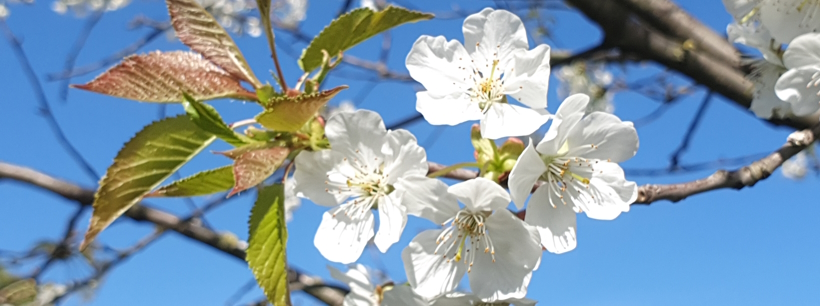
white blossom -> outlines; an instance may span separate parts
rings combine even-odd
[[[351,112],[356,112],[356,107],[353,102],[347,100],[342,102],[337,106],[327,106],[324,113],[324,118],[330,118],[340,113]]]
[[[524,26],[519,17],[507,11],[487,8],[466,18],[463,25],[464,45],[455,40],[448,41],[443,37],[422,36],[416,41],[406,59],[406,65],[411,76],[425,87],[426,91],[417,92],[416,108],[431,125],[455,125],[466,121],[480,120],[482,137],[493,139],[509,136],[527,135],[536,130],[551,117],[546,110],[549,73],[549,45],[540,45],[530,51]],[[508,96],[527,106],[523,107],[509,103]]]
[[[795,180],[799,180],[804,178],[808,171],[808,159],[807,154],[804,150],[798,153],[798,154],[787,160],[782,164],[781,169],[784,176],[790,179]]]
[[[510,174],[509,183],[512,198],[518,208],[522,208],[534,185],[539,179],[545,182],[532,194],[525,217],[526,222],[538,228],[544,248],[553,253],[564,253],[576,247],[576,212],[585,212],[589,218],[604,220],[614,219],[622,212],[626,212],[637,197],[637,185],[633,182],[625,180],[624,172],[617,163],[633,157],[638,149],[638,136],[631,122],[623,122],[616,116],[601,112],[595,112],[585,115],[589,97],[580,94],[571,96],[561,104],[546,135],[536,148],[531,142],[520,156]]]
[[[536,305],[536,301],[525,298],[517,299],[509,299],[497,301],[489,303],[483,301],[473,294],[456,292],[438,298],[429,305],[434,306],[463,306],[467,305],[478,306],[532,306]]]
[[[800,180],[804,178],[810,169],[816,169],[820,168],[820,162],[816,154],[816,149],[814,145],[811,145],[791,158],[785,161],[781,167],[783,175],[788,178],[794,180]]]
[[[779,98],[775,93],[775,86],[781,75],[787,71],[786,67],[764,60],[760,60],[752,64],[753,70],[749,76],[755,87],[752,102],[750,108],[758,117],[768,119],[773,117],[782,118],[792,115],[791,104]]]
[[[791,108],[794,114],[798,116],[803,116],[815,113],[820,107],[820,34],[811,33],[802,35],[793,40],[789,45],[783,56],[783,61],[785,65],[789,70],[782,74],[776,83],[775,90],[777,97],[791,104]]]
[[[799,35],[820,31],[820,1],[814,0],[723,0],[726,9],[734,18],[737,23],[745,25],[751,24],[755,27],[765,28],[766,32],[770,33],[775,45],[788,43]]]
[[[357,264],[350,266],[347,272],[344,273],[333,267],[328,266],[332,277],[346,284],[350,289],[349,293],[345,295],[342,306],[429,306],[428,302],[412,290],[411,286],[401,285],[394,285],[393,282],[387,281],[383,277],[379,277],[375,271],[361,264]]]
[[[816,0],[765,0],[759,5],[760,21],[769,31],[775,40],[782,43],[788,43],[800,35],[808,33],[817,32],[820,28],[820,1]]]
[[[301,198],[298,197],[295,189],[296,185],[295,181],[292,177],[287,179],[284,190],[285,199],[284,203],[285,213],[285,218],[286,222],[290,222],[292,220],[293,212],[301,206]]]
[[[60,14],[65,14],[70,10],[75,16],[82,17],[88,14],[88,13],[102,10],[113,11],[120,9],[126,6],[130,3],[130,0],[58,0],[52,3],[52,10]]]
[[[754,48],[761,52],[763,59],[751,60],[750,66],[754,67],[748,78],[756,85],[750,109],[759,117],[767,119],[774,117],[782,118],[792,115],[790,104],[775,96],[775,84],[780,76],[787,71],[781,58],[781,46],[775,42],[768,30],[756,20],[760,17],[753,14],[759,10],[746,7],[750,11],[740,10],[739,14],[743,14],[747,17],[736,18],[738,21],[727,26],[727,33],[730,41]],[[759,3],[749,3],[749,1],[734,1],[744,3],[734,3],[741,6],[759,5]],[[731,1],[724,0],[724,4]],[[742,24],[740,20],[747,21]]]
[[[587,111],[588,112],[600,111],[610,113],[614,112],[614,106],[612,103],[612,93],[607,91],[607,87],[612,83],[613,77],[612,73],[606,70],[605,64],[589,64],[585,62],[577,62],[570,65],[564,66],[558,71],[557,78],[561,81],[561,85],[558,90],[558,95],[562,99],[574,94],[587,94],[591,99]]]
[[[510,204],[509,194],[497,184],[484,178],[475,178],[449,187],[449,193],[465,205],[462,209],[454,198],[441,198],[435,201],[418,201],[407,209],[419,212],[420,216],[442,225],[443,229],[427,230],[417,235],[401,254],[409,282],[420,295],[426,298],[433,298],[454,290],[464,275],[468,274],[471,291],[480,299],[487,302],[525,297],[533,270],[539,265],[541,254],[540,238],[536,229],[526,224],[505,208]]]
[[[428,186],[437,180],[425,178],[428,168],[424,149],[418,145],[414,136],[406,130],[387,131],[381,118],[377,113],[365,110],[349,113],[340,113],[327,120],[325,132],[332,149],[312,152],[302,152],[295,158],[296,170],[294,176],[297,194],[321,205],[334,207],[325,213],[314,240],[315,245],[324,257],[331,261],[350,264],[358,259],[367,243],[374,235],[374,216],[371,210],[376,208],[381,222],[373,242],[383,253],[393,244],[398,241],[406,223],[407,215],[403,197],[412,190],[413,197],[421,197],[433,192]]]
[[[277,0],[272,5],[273,15],[280,23],[286,27],[296,27],[299,23],[305,19],[308,7],[308,0]]]

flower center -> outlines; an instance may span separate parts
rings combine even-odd
[[[395,188],[391,185],[387,183],[388,174],[384,174],[384,162],[380,163],[375,167],[364,161],[364,157],[359,150],[355,150],[358,156],[351,159],[346,157],[342,161],[342,166],[353,171],[338,172],[332,175],[328,175],[328,180],[324,182],[328,187],[324,190],[330,194],[347,195],[353,199],[341,205],[342,209],[334,213],[334,217],[341,210],[347,216],[355,219],[359,217],[363,217],[371,208],[377,208],[379,198],[392,192]],[[374,157],[374,161],[378,162],[378,157]]]
[[[493,262],[495,262],[495,250],[484,221],[491,215],[491,211],[473,212],[463,209],[452,218],[442,224],[444,227],[447,223],[451,224],[445,229],[444,229],[436,240],[437,246],[434,254],[438,254],[443,251],[443,258],[447,258],[447,262],[453,261],[458,262],[463,259],[464,263],[469,265],[468,270],[468,274],[470,272],[476,256],[480,251],[491,256]]]
[[[472,78],[475,83],[473,87],[469,89],[469,94],[472,101],[477,103],[484,114],[489,110],[493,103],[506,103],[506,97],[503,92],[503,87],[504,83],[502,79],[503,75],[499,72],[497,77],[495,72],[498,68],[499,60],[495,59],[493,62],[489,76],[485,76],[481,71],[474,69]]]
[[[600,162],[597,160],[592,160],[576,157],[566,156],[569,146],[566,141],[557,154],[552,156],[542,155],[541,157],[548,170],[541,175],[541,179],[554,187],[549,190],[559,197],[563,204],[567,204],[564,199],[564,195],[569,188],[576,190],[585,189],[589,188],[591,174],[594,172],[593,164]],[[577,193],[583,196],[588,196],[594,200],[594,195],[587,193]],[[592,149],[597,149],[597,145],[591,144]],[[554,208],[555,206],[551,203]]]

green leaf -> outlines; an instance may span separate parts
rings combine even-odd
[[[165,103],[178,103],[183,101],[182,92],[187,93],[197,99],[206,100],[225,98],[230,98],[246,100],[254,100],[255,95],[241,86],[239,80],[235,78],[196,53],[179,51],[171,52],[153,52],[148,54],[127,56],[122,62],[103,73],[85,85],[73,85],[73,87],[112,96],[146,102]]]
[[[93,212],[88,230],[81,245],[82,250],[103,230],[128,209],[141,200],[143,196],[156,187],[207,146],[214,141],[215,137],[197,127],[186,114],[152,123],[136,134],[119,152],[99,184],[93,205]]]
[[[187,114],[196,125],[205,131],[209,132],[232,145],[236,147],[242,146],[253,141],[247,137],[236,132],[225,124],[218,112],[212,106],[198,101],[184,92],[183,94],[186,102],[183,104]]]
[[[180,41],[236,78],[248,82],[255,88],[263,86],[250,68],[243,55],[230,36],[218,22],[198,3],[194,0],[166,0],[172,24]]]
[[[260,188],[256,202],[252,209],[249,224],[249,241],[246,259],[259,285],[265,293],[269,301],[274,305],[290,305],[290,299],[288,290],[287,269],[286,246],[288,237],[285,219],[284,196],[284,187],[280,183]]]
[[[345,84],[332,89],[310,94],[302,94],[296,97],[280,96],[274,98],[265,105],[266,110],[255,117],[256,121],[263,126],[274,131],[289,132],[293,132],[298,130],[306,123],[337,94],[342,90],[348,88]]]
[[[290,149],[285,147],[271,147],[269,148],[259,149],[246,152],[240,155],[235,159],[233,169],[235,184],[228,196],[231,196],[261,183],[275,172],[283,163],[290,152]]]
[[[13,282],[0,288],[0,305],[10,305],[15,306],[32,305],[35,301],[37,294],[37,285],[35,279],[26,279]]]
[[[229,190],[234,186],[233,166],[225,166],[219,168],[203,171],[179,180],[175,181],[170,184],[166,185],[147,195],[144,197],[187,197],[207,195]]]
[[[481,137],[480,127],[478,124],[474,124],[471,128],[471,142],[475,149],[475,158],[479,165],[483,168],[486,163],[495,159],[496,150],[494,145],[493,140],[487,139]]]
[[[405,9],[389,5],[386,9],[376,12],[368,8],[361,8],[348,12],[332,22],[317,36],[303,52],[298,62],[303,71],[310,72],[322,65],[323,57],[322,50],[326,50],[328,54],[335,55],[352,47],[375,35],[405,23],[431,19],[434,15]]]

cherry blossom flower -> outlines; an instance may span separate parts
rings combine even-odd
[[[779,98],[775,93],[775,86],[781,75],[787,71],[785,67],[770,62],[766,60],[761,60],[751,64],[753,71],[749,76],[755,87],[751,104],[750,109],[757,117],[768,119],[773,117],[782,118],[792,115],[791,104]]]
[[[535,148],[531,142],[520,156],[510,174],[509,183],[512,198],[518,208],[522,208],[536,181],[540,179],[544,182],[533,194],[527,207],[525,222],[538,228],[544,248],[553,253],[564,253],[576,247],[576,212],[584,212],[592,219],[610,220],[629,210],[629,205],[637,199],[637,185],[633,182],[625,180],[623,171],[617,163],[633,157],[638,149],[638,136],[631,122],[623,122],[616,116],[602,112],[584,113],[590,100],[587,96],[579,94],[568,97],[559,108],[551,126],[541,142]]]
[[[558,94],[560,98],[565,98],[571,95],[581,93],[590,96],[592,101],[588,104],[587,112],[600,111],[610,113],[614,112],[614,106],[612,103],[612,93],[606,89],[612,83],[613,77],[612,73],[606,70],[605,64],[588,63],[582,61],[562,67],[557,74],[558,79],[562,82],[558,90]]]
[[[529,51],[525,28],[519,17],[507,11],[487,8],[466,18],[463,25],[464,45],[455,40],[448,41],[443,37],[421,36],[415,43],[407,57],[406,64],[411,76],[425,87],[426,91],[418,92],[416,108],[431,125],[455,125],[466,121],[480,120],[482,137],[493,139],[509,136],[529,135],[550,119],[550,114],[546,111],[549,74],[549,46],[542,44]],[[528,107],[509,104],[508,96]]]
[[[374,235],[374,217],[371,209],[378,209],[380,224],[374,239],[375,244],[383,253],[399,239],[408,217],[402,199],[406,191],[411,190],[415,197],[420,197],[431,191],[427,187],[437,180],[425,178],[428,169],[425,151],[418,145],[414,136],[406,130],[387,131],[381,118],[376,112],[360,110],[355,112],[341,113],[330,118],[326,125],[326,134],[332,149],[313,152],[302,152],[295,158],[296,170],[294,176],[297,194],[310,200],[317,204],[332,207],[324,216],[313,242],[323,256],[334,262],[351,263],[358,259],[367,243]]]
[[[722,0],[729,13],[733,16],[737,23],[745,25],[753,24],[757,27],[764,28],[766,32],[770,33],[773,40],[773,45],[778,45],[789,42],[798,36],[808,33],[817,32],[820,28],[820,2],[815,0]]]
[[[333,267],[328,266],[332,277],[346,284],[350,289],[349,293],[345,295],[343,302],[343,306],[377,306],[381,305],[390,306],[428,306],[429,302],[424,299],[412,290],[411,286],[401,285],[394,285],[393,282],[384,280],[383,277],[377,277],[377,272],[361,264],[355,264],[350,267],[347,272],[342,272]]]
[[[778,80],[775,86],[775,94],[781,99],[790,103],[793,113],[798,116],[803,116],[815,113],[820,107],[820,34],[804,34],[792,41],[789,45],[783,56],[783,60],[785,65],[789,70],[782,75]]]
[[[754,69],[748,76],[755,86],[752,102],[750,108],[758,117],[768,119],[774,117],[782,118],[792,115],[790,103],[782,100],[775,95],[774,88],[778,78],[787,70],[784,66],[781,57],[782,50],[780,44],[775,42],[769,30],[760,23],[759,8],[761,1],[737,0],[724,0],[727,10],[735,16],[736,22],[728,25],[727,30],[729,41],[757,49],[761,54],[763,59],[750,60],[749,65]]]
[[[483,301],[473,294],[456,292],[448,294],[437,299],[429,305],[434,306],[462,306],[466,305],[479,306],[496,306],[494,305],[503,306],[535,306],[537,302],[526,298],[516,299],[511,299],[496,301],[492,303],[488,303]]]
[[[292,177],[287,179],[284,190],[285,200],[284,199],[285,217],[286,223],[292,221],[293,212],[298,209],[301,205],[302,199],[297,196],[295,187],[296,187],[295,181]]]
[[[803,34],[820,31],[820,1],[814,0],[764,0],[759,6],[760,21],[769,31],[775,40],[782,43],[787,43],[799,36]]]
[[[442,198],[438,201],[416,201],[414,211],[421,211],[420,216],[442,225],[443,229],[427,230],[417,235],[401,254],[409,282],[420,295],[426,298],[433,298],[454,290],[464,275],[468,274],[471,291],[480,299],[486,302],[524,297],[533,271],[539,265],[541,254],[540,238],[536,229],[526,224],[505,208],[510,204],[509,194],[497,184],[484,178],[477,178],[449,186],[449,193],[465,205],[462,209],[452,198]]]

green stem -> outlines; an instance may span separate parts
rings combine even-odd
[[[260,11],[260,16],[267,38],[270,50],[271,50],[273,62],[274,62],[280,85],[284,93],[287,93],[289,89],[285,80],[278,58],[275,46],[275,38],[270,17],[270,0],[257,0],[257,4]]]
[[[453,171],[461,168],[472,167],[479,167],[478,163],[474,162],[464,162],[462,163],[458,163],[444,168],[440,170],[434,172],[427,175],[428,178],[434,178],[445,175]]]

